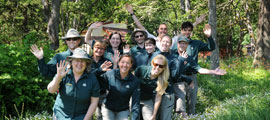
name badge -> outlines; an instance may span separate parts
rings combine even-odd
[[[72,84],[70,83],[66,83],[66,86],[71,86],[72,88]]]

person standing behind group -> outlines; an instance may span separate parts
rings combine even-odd
[[[193,71],[195,71],[201,74],[207,74],[222,75],[226,74],[226,71],[221,69],[217,68],[214,70],[210,70],[205,68],[201,68],[195,61],[192,56],[187,55],[186,49],[187,49],[189,42],[188,43],[189,39],[185,36],[181,35],[178,38],[178,44],[177,42],[178,48],[178,59],[181,65],[182,63],[184,66],[181,71],[182,71],[182,74],[187,74]],[[186,117],[187,113],[186,112],[186,107],[185,103],[186,98],[190,99],[190,92],[187,92],[187,90],[193,89],[188,87],[186,83],[182,82],[179,82],[174,84],[174,88],[176,96],[176,104],[175,111],[180,114],[184,117]]]
[[[122,41],[121,34],[117,32],[113,32],[109,37],[109,46],[108,46],[104,55],[104,57],[108,59],[113,62],[113,68],[116,68],[117,66],[119,56],[123,54],[123,45]]]
[[[136,29],[132,32],[131,36],[131,40],[134,42],[136,42],[136,45],[131,48],[130,53],[133,57],[134,58],[138,55],[142,54],[146,52],[144,43],[147,38],[147,34],[146,31],[140,29]]]
[[[104,81],[100,81],[100,83],[105,85],[108,92],[106,98],[105,97],[105,102],[102,107],[102,112],[103,120],[128,120],[128,117],[130,113],[129,110],[129,103],[132,97],[131,116],[132,116],[131,120],[139,120],[140,112],[139,114],[140,102],[140,82],[131,72],[131,70],[133,62],[131,55],[127,54],[123,54],[119,59],[118,65],[120,69],[115,69],[108,71],[105,73],[101,75],[103,79],[102,80]]]
[[[56,64],[60,62],[61,60],[65,60],[67,56],[73,55],[72,54],[72,52],[77,48],[82,45],[83,42],[82,37],[77,30],[73,29],[69,29],[65,37],[62,37],[62,38],[65,42],[67,45],[68,49],[67,51],[56,54],[47,64],[45,62],[44,55],[42,47],[41,46],[39,50],[36,44],[32,45],[30,50],[38,59],[38,67],[40,72],[42,76],[46,77],[53,78],[54,76],[57,72]]]
[[[135,76],[139,79],[141,80],[141,98],[140,102],[142,105],[142,115],[144,120],[156,120],[157,113],[160,106],[162,100],[162,96],[165,92],[168,86],[168,80],[170,76],[170,73],[167,60],[164,55],[158,55],[153,58],[151,62],[151,66],[145,65],[139,66],[135,71]]]
[[[153,38],[149,38],[145,40],[144,44],[146,52],[143,53],[136,56],[135,57],[134,61],[135,60],[133,67],[134,65],[134,68],[136,68],[142,65],[148,65],[146,64],[150,63],[150,58],[151,58],[153,53],[156,51],[155,41]]]
[[[212,37],[211,36],[211,26],[207,24],[206,24],[204,29],[203,31],[206,36],[208,39],[208,43],[205,43],[199,40],[192,40],[190,37],[191,34],[193,30],[193,24],[190,22],[184,22],[181,27],[181,34],[185,36],[189,39],[189,43],[187,48],[186,51],[188,55],[192,57],[196,64],[198,64],[198,53],[201,51],[213,51],[215,48],[215,43]],[[191,78],[193,78],[192,79],[194,83],[194,89],[192,88],[187,88],[189,89],[187,94],[191,95],[190,96],[187,100],[188,100],[188,114],[195,114],[195,106],[197,102],[198,80],[197,82],[197,71],[194,71],[194,70],[184,74]],[[177,53],[177,48],[175,51],[176,55]]]
[[[128,12],[129,12],[133,19],[135,23],[138,28],[147,32],[148,36],[148,38],[154,38],[156,40],[156,44],[157,48],[161,49],[160,48],[160,43],[162,36],[166,35],[167,33],[167,25],[164,23],[160,24],[158,30],[157,29],[158,35],[157,37],[149,33],[146,29],[141,23],[134,13],[132,6],[128,4],[125,5],[125,6]]]
[[[54,114],[53,117],[54,120],[72,119],[75,120],[89,120],[91,119],[96,108],[99,100],[99,85],[95,75],[90,73],[90,69],[91,60],[86,52],[82,48],[78,48],[74,50],[73,55],[67,57],[67,61],[69,61],[71,65],[71,69],[67,69],[68,63],[63,60],[56,64],[57,68],[57,73],[53,79],[48,85],[47,88],[50,93],[54,93],[58,92],[56,100],[53,109]]]

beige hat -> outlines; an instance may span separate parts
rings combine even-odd
[[[63,37],[61,38],[64,40],[68,39],[69,38],[81,38],[81,41],[79,45],[80,46],[83,44],[84,40],[82,38],[84,37],[80,35],[78,31],[72,28],[68,30],[67,34]]]
[[[144,35],[146,40],[148,37],[148,35],[146,31],[141,29],[136,29],[132,32],[131,37],[131,39],[134,43],[135,41],[135,34],[138,32],[142,32]]]
[[[77,58],[87,60],[87,62],[92,62],[92,60],[89,56],[86,51],[81,48],[77,48],[73,51],[73,55],[69,56],[65,59],[67,59],[67,61],[71,61],[72,59]]]

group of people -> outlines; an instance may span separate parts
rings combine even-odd
[[[62,37],[68,47],[67,51],[56,54],[46,65],[43,50],[35,45],[31,45],[31,51],[38,59],[38,67],[41,74],[46,77],[52,78],[52,81],[48,84],[47,88],[50,93],[57,93],[56,101],[53,107],[53,120],[60,120],[65,119],[84,120],[92,119],[94,112],[97,119],[104,120],[139,120],[171,120],[173,111],[183,117],[188,115],[195,114],[195,107],[197,100],[198,83],[197,80],[197,73],[206,74],[224,75],[227,72],[219,68],[212,70],[201,68],[198,64],[198,53],[201,51],[211,51],[215,49],[215,43],[211,36],[211,25],[206,25],[204,32],[208,39],[208,44],[198,40],[194,40],[190,39],[193,28],[192,22],[184,22],[181,27],[181,34],[172,39],[167,32],[167,24],[159,24],[157,37],[149,33],[143,26],[137,18],[130,5],[126,5],[126,9],[131,15],[138,28],[133,31],[130,39],[136,43],[131,48],[122,41],[120,33],[116,32],[111,33],[108,40],[96,40],[92,39],[91,34],[94,28],[99,26],[103,23],[97,22],[91,25],[88,30],[85,37],[81,36],[78,31],[74,29],[70,29],[64,37]],[[82,47],[83,43],[89,45],[93,54],[89,55],[89,50]]]

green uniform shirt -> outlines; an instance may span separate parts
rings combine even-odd
[[[85,72],[83,74],[79,80],[75,83],[74,75],[73,74],[72,69],[62,80],[60,83],[59,93],[58,93],[53,109],[54,113],[58,120],[68,119],[81,120],[82,120],[87,112],[88,109],[91,102],[91,97],[99,97],[100,93],[99,90],[100,90],[98,82],[95,75],[91,73],[90,74]]]
[[[155,96],[156,92],[155,90],[157,86],[157,78],[155,79],[151,79],[151,71],[152,67],[150,66],[144,65],[142,65],[138,67],[135,71],[135,76],[141,81],[140,85],[141,89],[141,100],[147,100],[151,99]]]

